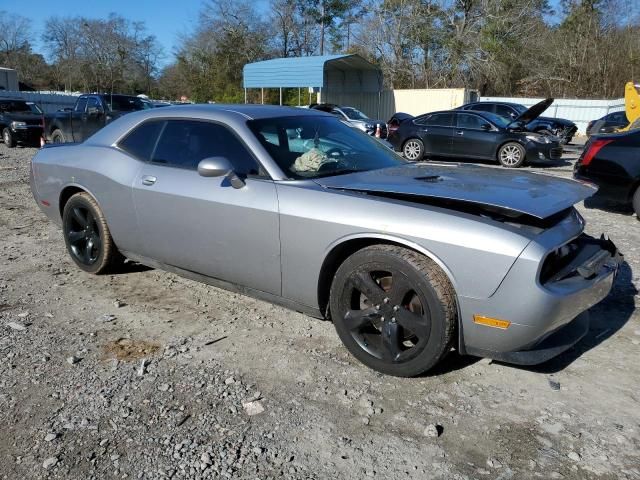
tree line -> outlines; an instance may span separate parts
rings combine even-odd
[[[164,52],[143,22],[131,21],[113,13],[106,20],[77,17],[49,18],[40,37],[47,56],[33,51],[33,33],[26,18],[0,11],[0,65],[19,69],[22,82],[35,88],[143,93],[160,98],[177,99],[184,95],[196,101],[243,102],[242,69],[246,63],[272,58],[354,52],[381,66],[387,88],[441,88],[464,87],[478,89],[482,95],[608,98],[622,97],[624,82],[637,79],[640,72],[640,12],[635,11],[628,0],[561,0],[553,4],[546,0],[271,0],[262,4],[247,0],[204,0],[194,30],[180,38],[174,52]],[[297,104],[298,90],[286,92],[288,102]],[[267,101],[276,102],[277,92],[267,92]],[[251,100],[258,101],[259,92],[253,92]]]

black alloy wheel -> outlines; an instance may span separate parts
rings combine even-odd
[[[65,228],[65,234],[69,243],[72,254],[77,261],[88,266],[93,265],[98,259],[101,251],[102,243],[98,226],[90,210],[80,206],[71,209],[71,212]]]
[[[80,192],[73,195],[66,203],[63,210],[63,233],[66,246],[72,259],[78,267],[87,272],[96,274],[105,273],[111,270],[124,260],[122,256],[118,251],[111,235],[102,211],[95,200],[87,192]]]
[[[437,363],[450,349],[456,315],[453,291],[444,273],[429,259],[413,251],[391,245],[376,245],[356,252],[343,263],[334,277],[331,293],[331,314],[337,331],[343,342],[352,354],[366,365],[383,373],[399,376],[413,376],[424,372]]]

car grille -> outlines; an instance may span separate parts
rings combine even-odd
[[[555,160],[556,159],[560,159],[562,156],[563,152],[563,148],[561,147],[550,148],[550,158]]]

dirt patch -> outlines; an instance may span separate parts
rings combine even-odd
[[[133,361],[144,358],[147,358],[155,354],[161,347],[157,344],[141,340],[135,340],[124,338],[120,338],[103,346],[103,351],[105,359],[115,358],[120,361]]]

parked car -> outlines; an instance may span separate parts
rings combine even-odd
[[[502,166],[512,168],[520,167],[527,162],[555,160],[561,158],[562,148],[557,139],[529,131],[523,126],[545,109],[545,102],[541,102],[521,115],[518,120],[512,121],[500,116],[483,111],[466,111],[454,110],[429,113],[401,123],[399,127],[388,139],[395,149],[402,152],[405,158],[412,161],[421,161],[424,156],[436,157],[498,161]]]
[[[82,144],[44,147],[31,160],[31,187],[36,202],[50,219],[61,226],[68,254],[81,270],[98,274],[117,268],[124,257],[210,284],[253,295],[317,317],[331,319],[346,348],[365,365],[384,373],[401,376],[417,375],[433,367],[454,345],[463,354],[479,355],[516,363],[539,363],[574,345],[588,330],[587,309],[608,295],[621,259],[613,243],[584,235],[584,221],[573,205],[591,195],[595,188],[572,180],[465,165],[412,164],[368,136],[325,113],[288,107],[194,105],[133,113],[116,120]]]
[[[362,112],[353,107],[330,104],[311,104],[308,108],[330,113],[370,135],[385,139],[387,138],[387,127],[386,123],[380,120],[371,119]]]
[[[0,131],[2,134],[2,139],[6,146],[10,148],[14,147],[18,144],[39,145],[43,132],[43,113],[35,103],[18,98],[6,97],[0,97]]]
[[[560,118],[544,117],[538,116],[525,124],[527,130],[550,136],[556,136],[560,138],[562,144],[566,144],[570,143],[577,131],[577,126],[572,121]],[[528,110],[526,106],[514,103],[486,101],[470,103],[457,108],[461,110],[467,110],[484,111],[498,115],[512,120],[516,120]],[[545,100],[548,104],[547,109],[554,101],[553,97]]]
[[[584,149],[574,168],[574,178],[584,180],[597,184],[599,188],[596,196],[602,199],[623,205],[632,206],[636,214],[640,217],[640,120],[629,130],[624,132],[598,135],[592,136],[585,145]]]
[[[45,117],[45,131],[47,140],[53,143],[82,142],[113,120],[131,112],[153,108],[153,104],[148,100],[136,96],[109,94],[89,94],[78,97],[75,106]]]
[[[611,133],[623,128],[629,124],[626,115],[624,111],[610,113],[597,120],[589,121],[586,131],[588,136],[604,133]]]

